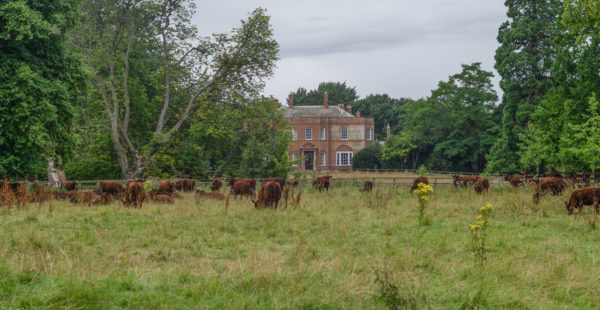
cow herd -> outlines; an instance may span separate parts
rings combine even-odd
[[[257,180],[252,178],[240,179],[231,177],[226,181],[230,188],[227,197],[222,193],[223,181],[218,178],[214,178],[209,186],[210,192],[202,190],[196,190],[196,180],[188,178],[179,179],[174,183],[170,180],[161,181],[156,189],[150,189],[152,182],[141,179],[128,181],[124,187],[120,182],[111,180],[101,181],[95,190],[77,191],[77,183],[73,181],[61,182],[61,188],[57,191],[49,191],[38,183],[31,184],[29,191],[24,183],[11,183],[5,178],[0,188],[0,205],[24,204],[28,202],[42,202],[50,199],[63,200],[88,205],[108,204],[119,200],[124,206],[141,208],[144,202],[151,201],[170,204],[174,203],[175,199],[183,198],[177,191],[194,192],[197,199],[229,200],[231,198],[250,199],[257,209],[266,208],[277,209],[283,194],[287,205],[287,189],[297,187],[298,181],[287,181],[282,177],[276,177],[266,178],[261,181],[260,188],[256,192]],[[592,205],[597,212],[599,211],[600,197],[600,188],[582,188],[590,183],[575,178],[563,177],[557,172],[553,170],[550,176],[544,177],[537,180],[519,175],[507,175],[503,179],[514,187],[519,187],[529,183],[534,187],[532,200],[537,204],[544,195],[560,195],[565,190],[571,188],[572,192],[569,199],[565,204],[568,214],[572,214],[575,209],[582,210],[584,205]],[[475,175],[452,175],[453,187],[473,187],[475,193],[483,194],[489,191],[490,183],[487,178]],[[320,192],[329,190],[332,176],[320,176],[313,179],[312,186]],[[416,178],[410,188],[411,192],[417,188],[419,183],[429,184],[427,177],[421,176]],[[374,186],[373,182],[367,180],[360,192],[371,192]],[[149,185],[147,190],[144,184]]]

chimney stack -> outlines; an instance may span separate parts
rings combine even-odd
[[[352,109],[351,105],[347,105],[346,110],[347,112],[351,114],[352,113]]]
[[[388,139],[391,135],[391,129],[389,123],[387,125],[387,137]]]
[[[294,108],[293,103],[293,93],[291,92],[290,91],[288,103],[288,108],[292,109]]]
[[[361,116],[361,115],[360,111],[357,111],[356,116],[356,118],[360,118]]]
[[[328,108],[328,94],[326,91],[324,94],[324,108]]]

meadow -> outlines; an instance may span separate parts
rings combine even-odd
[[[583,213],[568,217],[564,204],[567,193],[559,197],[544,197],[539,205],[532,204],[530,187],[515,189],[494,184],[487,195],[476,195],[472,189],[456,189],[446,186],[436,186],[425,211],[426,222],[419,226],[418,198],[405,187],[376,186],[373,193],[362,193],[355,187],[334,187],[327,194],[304,187],[300,205],[276,210],[255,210],[250,200],[231,200],[226,209],[224,201],[196,200],[193,194],[187,194],[173,205],[145,204],[142,209],[125,208],[116,203],[104,206],[87,207],[60,201],[0,210],[0,308],[32,308],[109,309],[113,308],[168,309],[484,309],[597,309],[600,298],[600,232],[595,229],[591,207],[585,207]],[[474,259],[469,224],[475,223],[480,207],[489,203],[493,206],[487,229],[487,258],[483,265]]]

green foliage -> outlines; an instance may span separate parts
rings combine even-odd
[[[72,135],[73,107],[78,101],[78,91],[83,88],[85,77],[79,58],[74,54],[65,43],[65,34],[75,22],[74,8],[78,4],[78,0],[54,1],[46,0],[33,3],[24,1],[0,1],[0,82],[0,122],[2,129],[0,133],[0,175],[9,176],[40,176],[45,174],[48,160],[53,159],[60,164],[72,155],[73,139]]]
[[[353,112],[360,112],[362,117],[374,117],[374,126],[375,138],[381,141],[387,139],[387,124],[390,124],[392,134],[402,131],[403,125],[402,118],[405,112],[403,108],[408,103],[413,101],[407,98],[402,98],[398,99],[392,98],[385,94],[373,94],[356,101],[352,104]]]
[[[308,91],[304,88],[300,87],[293,94],[294,106],[323,105],[324,93],[328,92],[328,105],[351,104],[358,98],[355,87],[350,87],[346,85],[346,81],[342,83],[338,82],[321,82],[316,89]]]
[[[556,53],[554,45],[554,40],[556,33],[556,20],[559,14],[561,0],[508,0],[504,3],[508,9],[507,16],[509,20],[501,25],[498,32],[498,39],[500,46],[496,51],[495,58],[496,62],[495,67],[501,77],[500,86],[503,92],[502,103],[502,124],[499,136],[491,150],[488,159],[487,171],[499,173],[507,173],[520,172],[518,153],[519,149],[519,136],[523,134],[530,120],[530,116],[540,104],[553,82],[550,72]]]
[[[441,170],[462,171],[480,171],[484,168],[486,161],[486,156],[497,135],[497,129],[493,121],[493,116],[496,110],[496,104],[497,97],[491,82],[492,73],[481,69],[479,62],[468,65],[463,65],[460,73],[450,76],[448,80],[439,82],[437,89],[433,90],[430,98],[407,103],[404,108],[403,123],[403,128],[399,138],[391,138],[390,145],[386,140],[386,147],[394,152],[387,153],[384,147],[384,158],[395,158],[396,161],[409,159],[409,166],[415,169],[419,165],[424,163]]]
[[[402,165],[406,163],[409,153],[416,148],[413,138],[406,133],[407,132],[403,132],[397,135],[392,135],[386,139],[382,152],[381,158],[384,163],[386,168],[392,168],[390,167],[398,168],[402,167]]]
[[[382,159],[382,151],[383,147],[378,143],[376,143],[363,149],[353,155],[352,161],[352,165],[353,169],[382,169],[381,157]]]

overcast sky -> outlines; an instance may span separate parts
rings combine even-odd
[[[265,94],[274,96],[284,103],[289,92],[301,87],[314,90],[321,81],[339,81],[355,87],[361,98],[371,94],[387,94],[394,98],[407,97],[415,99],[428,96],[437,83],[460,71],[460,65],[480,61],[484,69],[494,71],[494,83],[499,93],[497,74],[493,68],[498,26],[507,19],[503,0],[380,0],[362,1],[346,0],[342,1],[324,0],[204,0],[196,0],[197,11],[193,21],[203,35],[219,32],[227,32],[240,25],[240,20],[247,18],[249,12],[259,6],[267,9],[276,38],[280,45],[280,56],[274,76],[266,82]]]

